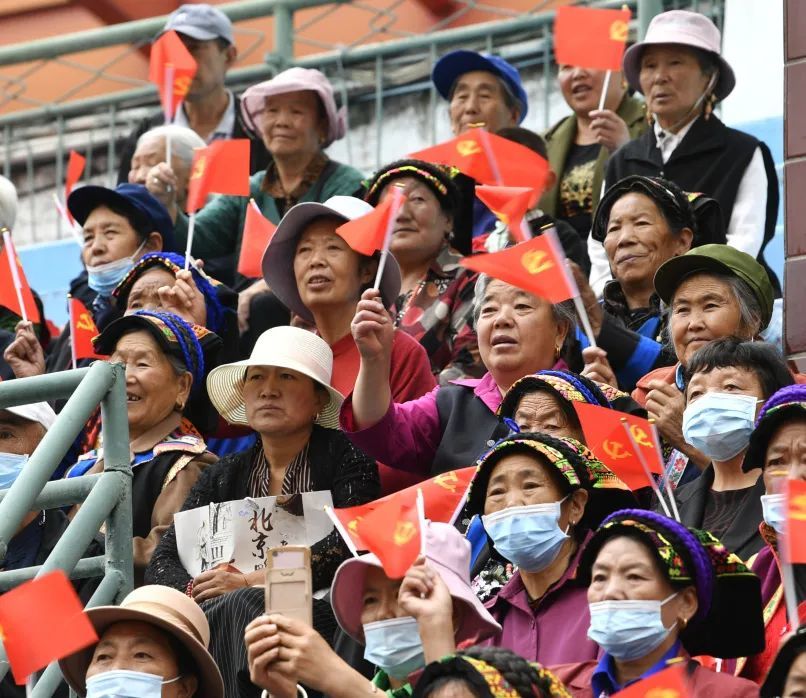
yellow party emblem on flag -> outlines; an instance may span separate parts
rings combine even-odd
[[[77,329],[91,331],[95,330],[93,322],[88,312],[82,312],[78,317],[76,325]]]
[[[481,149],[480,145],[474,140],[462,140],[457,142],[456,147],[458,153],[464,157],[480,153]]]
[[[681,694],[678,690],[671,688],[652,688],[644,694],[644,698],[682,698]]]
[[[627,22],[623,20],[616,20],[611,25],[609,35],[611,40],[619,42],[627,42],[629,28]]]
[[[619,460],[630,457],[631,453],[627,450],[621,442],[613,440],[605,440],[602,444],[602,448],[609,457],[615,460]]]
[[[536,275],[553,268],[554,264],[547,252],[540,250],[533,250],[524,254],[521,259],[522,266],[531,274]]]
[[[347,528],[350,533],[354,534],[358,534],[358,523],[364,518],[361,516],[357,516],[348,523]]]
[[[407,521],[398,521],[396,524],[393,539],[394,544],[401,547],[411,541],[416,534],[417,530],[415,525],[411,522]]]
[[[506,226],[509,227],[510,225],[510,217],[505,213],[497,210],[493,210],[494,215]]]
[[[646,447],[651,447],[652,443],[645,431],[640,427],[636,425],[630,425],[630,432],[633,438],[637,444]]]
[[[204,173],[206,165],[206,156],[204,155],[199,158],[194,165],[192,173],[190,179],[197,179],[202,177]]]
[[[789,516],[792,519],[802,521],[806,521],[806,495],[799,495],[790,499]]]
[[[439,475],[433,478],[433,483],[438,486],[451,492],[452,493],[456,493],[456,485],[458,482],[458,478],[453,470]]]

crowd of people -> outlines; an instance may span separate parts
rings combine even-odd
[[[680,666],[691,697],[805,695],[806,634],[786,611],[806,596],[806,580],[796,564],[790,589],[777,543],[785,525],[785,482],[806,479],[806,380],[790,370],[779,347],[763,340],[780,307],[781,284],[763,259],[778,213],[778,182],[767,145],[720,122],[713,109],[732,91],[737,77],[720,52],[720,32],[705,15],[676,9],[654,17],[643,40],[627,48],[620,74],[560,64],[557,79],[570,114],[541,135],[519,126],[531,105],[517,69],[501,57],[458,49],[438,59],[431,75],[455,136],[480,128],[543,155],[551,167],[544,192],[525,218],[530,236],[555,227],[593,332],[586,336],[572,301],[553,302],[516,285],[460,266],[461,257],[517,244],[524,232],[512,231],[475,197],[473,179],[454,168],[409,157],[403,142],[398,159],[369,174],[329,159],[326,148],[346,132],[330,81],[316,69],[290,68],[236,96],[223,83],[237,55],[229,19],[212,6],[193,4],[176,10],[163,29],[176,31],[199,67],[172,125],[158,115],[139,124],[123,148],[118,187],[83,186],[71,192],[66,206],[83,230],[82,272],[70,285],[98,326],[94,350],[124,365],[132,472],[134,590],[118,605],[87,610],[100,641],[60,661],[64,678],[80,696],[258,697],[603,697]],[[312,592],[310,623],[266,606],[265,569],[240,569],[231,561],[196,572],[187,562],[175,515],[210,505],[327,491],[336,509],[366,504],[438,475],[475,466],[463,508],[453,521],[423,521],[421,554],[400,578],[391,575],[378,555],[360,551],[337,527],[310,547]],[[579,409],[589,407],[654,420],[661,442],[658,480],[632,490],[587,444]],[[230,137],[250,139],[250,196],[212,195],[195,216],[189,269],[184,254],[189,232],[185,207],[194,149]],[[69,369],[70,326],[51,339],[40,325],[17,319],[5,340],[3,378],[14,379]],[[0,489],[9,488],[63,405],[38,403],[0,410]],[[10,543],[0,570],[19,570],[45,561],[75,512],[30,511]],[[401,191],[388,256],[355,250],[340,230]],[[75,477],[104,470],[103,423],[98,413],[86,425],[53,477]],[[262,279],[237,272],[249,198],[276,228],[261,259]],[[86,601],[97,582],[77,579],[76,589]],[[7,677],[1,695],[22,695]],[[104,550],[100,531],[87,554]],[[673,497],[673,516],[656,492]]]

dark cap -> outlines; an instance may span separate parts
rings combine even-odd
[[[764,468],[767,448],[770,439],[780,426],[789,421],[806,418],[806,385],[800,384],[794,384],[783,387],[773,394],[764,404],[759,412],[743,462],[743,469],[746,473],[756,468]]]
[[[183,4],[170,15],[161,33],[172,30],[201,41],[207,41],[219,38],[223,39],[230,44],[234,43],[232,23],[228,17],[220,10],[208,4]]]
[[[109,205],[127,212],[131,218],[131,222],[139,227],[145,227],[152,231],[158,232],[162,237],[163,251],[178,251],[174,233],[174,225],[165,207],[142,184],[119,184],[115,189],[94,185],[89,185],[74,190],[68,198],[67,205],[70,212],[78,223],[83,225],[93,210],[102,205]]]
[[[710,244],[694,248],[683,255],[670,259],[660,266],[654,277],[654,284],[657,295],[669,306],[675,291],[686,278],[698,273],[712,273],[737,277],[746,283],[757,298],[762,314],[762,330],[768,325],[772,316],[774,297],[774,292],[767,272],[762,265],[751,256],[728,245],[718,244]]]
[[[501,57],[467,50],[456,50],[445,55],[438,60],[432,71],[432,80],[438,92],[444,99],[449,100],[454,83],[463,74],[475,71],[484,71],[494,74],[505,82],[514,96],[520,108],[519,123],[523,121],[528,109],[528,99],[522,83],[518,69]]]

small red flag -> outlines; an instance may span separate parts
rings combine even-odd
[[[371,212],[343,224],[336,229],[336,233],[342,237],[354,251],[366,256],[371,256],[377,251],[382,250],[390,224],[395,222],[391,218],[394,213],[395,217],[398,211],[394,210],[395,197],[387,196]]]
[[[92,341],[99,333],[91,315],[79,298],[71,298],[69,300],[69,311],[71,334],[71,340],[74,350],[74,359],[105,359],[109,357],[95,352]]]
[[[534,197],[534,190],[526,187],[504,187],[484,185],[475,187],[476,196],[506,225],[512,236],[518,243],[531,239],[531,235],[527,235],[523,229],[524,218]]]
[[[172,121],[178,106],[187,94],[197,69],[197,63],[174,30],[163,33],[152,45],[150,54],[149,81],[158,86],[161,102],[167,121]]]
[[[204,148],[195,149],[188,187],[186,211],[192,213],[203,206],[208,195],[213,193],[246,196],[250,194],[249,177],[250,143],[248,139],[234,139],[230,140],[217,140]]]
[[[42,320],[18,256],[7,233],[2,237],[9,242],[3,245],[2,251],[0,251],[0,306],[6,307],[20,317],[25,317],[33,323],[38,323]],[[14,278],[15,272],[19,283],[19,290]],[[20,295],[25,312],[20,306]],[[15,268],[11,266],[11,258],[14,262]]]
[[[579,403],[574,403],[588,446],[599,459],[606,465],[629,487],[634,490],[649,485],[640,460],[633,447],[622,423],[625,418],[633,438],[641,451],[650,473],[663,474],[663,467],[659,462],[651,425],[648,420],[603,407]]]
[[[688,698],[690,694],[687,684],[684,661],[673,665],[614,694],[612,698]]]
[[[800,480],[788,479],[786,483],[787,518],[785,523],[786,561],[791,564],[799,564],[806,563],[806,482]]]
[[[561,251],[557,252],[548,232],[527,241],[494,253],[479,254],[463,258],[460,263],[465,267],[488,275],[555,303],[569,299],[576,295],[576,291],[569,278]]]
[[[65,181],[65,203],[78,180],[80,179],[84,169],[86,161],[85,157],[81,155],[74,150],[71,150],[69,156],[66,172]],[[66,209],[68,218],[72,224],[74,220],[68,209]]]
[[[262,278],[262,270],[261,265],[264,252],[276,230],[277,226],[263,216],[254,201],[250,200],[246,210],[246,215],[243,230],[239,260],[237,270],[241,275],[251,278]]]
[[[415,502],[406,502],[399,498],[392,498],[379,506],[358,522],[357,533],[366,545],[367,549],[378,557],[387,576],[392,579],[402,578],[420,554],[422,532]]]
[[[45,667],[51,662],[72,654],[96,642],[98,638],[93,626],[85,614],[80,600],[64,572],[57,570],[16,587],[0,596],[0,634],[16,684],[24,684],[29,676]]]
[[[530,149],[517,143],[478,128],[473,128],[455,138],[414,153],[408,157],[455,167],[480,184],[514,187],[527,187],[535,190],[530,206],[535,204],[544,189],[549,169],[548,161]]]
[[[629,29],[630,9],[603,9],[565,5],[557,9],[554,30],[555,54],[558,64],[595,69],[620,71]]]
[[[332,510],[341,522],[343,528],[351,537],[357,550],[368,550],[368,546],[358,533],[359,524],[372,512],[380,506],[392,500],[396,500],[416,507],[417,489],[421,490],[423,494],[425,517],[430,521],[450,523],[457,510],[462,503],[468,488],[476,472],[476,467],[469,467],[442,473],[432,478],[368,503],[351,507]]]

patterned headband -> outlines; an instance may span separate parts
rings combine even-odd
[[[410,175],[420,178],[429,184],[444,197],[448,195],[448,188],[439,178],[430,172],[411,164],[406,164],[387,170],[377,177],[374,182],[365,195],[365,199],[369,200],[379,191],[392,179],[402,176]]]

